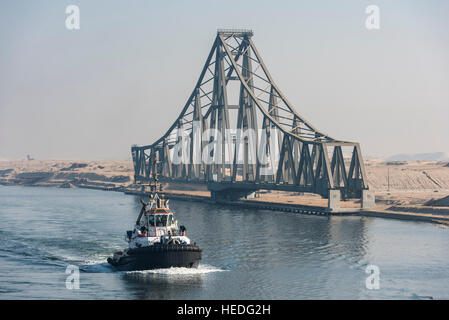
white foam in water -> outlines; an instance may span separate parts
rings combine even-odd
[[[84,264],[87,265],[92,265],[99,264],[103,263],[107,261],[107,256],[101,256],[97,257],[88,259],[85,259]]]
[[[129,271],[125,273],[132,274],[152,274],[175,275],[198,275],[210,273],[215,272],[222,272],[227,270],[220,269],[206,264],[201,264],[196,268],[190,268],[176,267],[157,269],[137,271]]]
[[[98,256],[87,259],[84,259],[84,264],[80,265],[80,269],[85,272],[95,273],[112,272],[114,271],[112,267],[106,262],[107,256],[100,255]]]

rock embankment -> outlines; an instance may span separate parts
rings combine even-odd
[[[424,204],[428,206],[445,207],[449,207],[449,196],[448,196],[438,199],[434,199],[430,200]]]

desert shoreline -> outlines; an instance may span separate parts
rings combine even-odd
[[[376,193],[376,207],[372,209],[360,209],[360,200],[342,201],[340,211],[332,213],[326,212],[327,200],[316,195],[292,193],[277,191],[260,191],[257,198],[237,201],[230,203],[220,202],[220,204],[237,205],[246,207],[311,214],[339,214],[398,219],[414,221],[422,221],[449,225],[449,164],[444,162],[432,161],[385,162],[377,159],[367,159],[365,163],[371,189]],[[103,161],[63,160],[1,160],[0,165],[0,185],[7,185],[70,188],[84,188],[108,191],[115,191],[138,195],[147,195],[146,191],[141,189],[141,185],[135,185],[133,179],[134,171],[130,160]],[[167,182],[163,184],[165,195],[181,200],[213,202],[205,185]]]

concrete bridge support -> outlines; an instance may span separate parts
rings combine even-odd
[[[331,211],[337,211],[340,209],[341,191],[339,190],[329,190],[328,203],[328,210]]]
[[[361,207],[363,209],[375,208],[375,196],[373,191],[367,190],[362,190]]]

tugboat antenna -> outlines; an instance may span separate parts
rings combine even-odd
[[[158,176],[158,165],[160,162],[158,158],[158,154],[156,153],[151,163],[152,169],[151,171],[153,172],[152,176],[152,180],[149,181],[150,192],[154,193],[155,192],[162,191],[162,185],[159,181]]]

